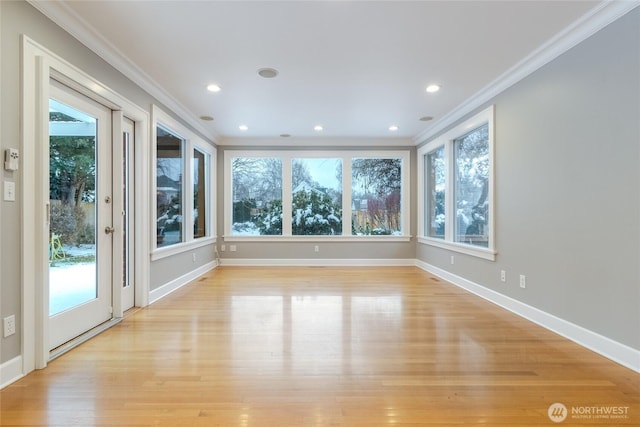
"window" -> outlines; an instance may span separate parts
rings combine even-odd
[[[215,149],[188,129],[154,106],[155,135],[156,147],[155,158],[156,178],[155,219],[156,249],[162,249],[151,257],[156,259],[193,248],[193,244],[204,244],[214,239],[212,213],[213,187],[211,180]]]
[[[293,158],[292,163],[292,235],[342,235],[342,159],[336,158]]]
[[[426,183],[427,211],[426,223],[427,235],[430,237],[444,239],[445,235],[445,179],[444,146],[441,146],[426,155]]]
[[[268,238],[296,240],[333,237],[358,239],[362,236],[378,236],[408,240],[409,151],[399,151],[359,152],[357,157],[351,152],[328,151],[324,152],[276,151],[261,152],[243,151],[225,151],[226,182],[231,182],[225,188],[225,205],[229,211],[225,218],[225,239]]]
[[[493,247],[493,203],[492,199],[493,177],[493,107],[490,107],[420,148],[418,154],[422,166],[419,171],[419,242],[442,247],[492,260],[496,259]]]
[[[184,161],[183,157],[184,141],[185,140],[159,125],[156,130],[157,138],[156,175],[156,205],[157,247],[162,247],[179,243],[184,240],[182,229],[183,213],[183,187]]]
[[[473,130],[463,137],[454,140],[455,188],[455,206],[456,210],[455,233],[455,241],[479,246],[488,247],[489,217],[488,192],[489,170],[489,154],[488,123]]]
[[[353,158],[352,163],[352,189],[351,193],[352,207],[352,235],[393,235],[402,234],[402,158]]]
[[[282,235],[282,160],[278,158],[266,157],[262,158],[256,157],[234,157],[231,162],[232,180],[232,227],[231,234],[236,235],[254,236],[261,235]]]
[[[193,193],[193,238],[201,238],[207,236],[207,215],[208,213],[206,208],[207,204],[207,172],[210,166],[208,159],[208,154],[196,148],[193,151],[192,177]]]

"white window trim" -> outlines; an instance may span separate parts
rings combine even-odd
[[[411,237],[409,233],[410,225],[410,150],[381,150],[357,152],[351,151],[337,151],[333,150],[321,151],[261,150],[226,150],[224,161],[224,205],[226,211],[224,217],[224,241],[267,242],[300,242],[319,241],[342,242],[353,241],[402,242],[410,241]],[[292,204],[291,171],[291,162],[292,158],[341,158],[343,162],[342,181],[343,189],[342,202],[343,234],[334,236],[321,235],[313,236],[292,236],[291,217],[292,213],[284,208]],[[351,234],[351,221],[344,221],[344,218],[351,218],[351,162],[352,158],[400,158],[402,162],[402,191],[401,198],[402,220],[402,235],[378,236],[355,236]],[[283,233],[281,236],[235,236],[231,234],[233,204],[232,199],[232,159],[239,157],[262,158],[280,158],[283,163],[282,201],[283,205]]]
[[[151,170],[152,193],[154,196],[157,192],[156,164],[157,160],[157,127],[161,126],[180,138],[184,140],[183,153],[184,166],[183,175],[183,181],[188,180],[185,184],[183,200],[183,224],[191,224],[193,213],[193,188],[191,184],[192,170],[192,154],[195,148],[209,156],[205,171],[207,183],[207,190],[205,211],[207,215],[205,227],[207,233],[205,237],[194,239],[192,227],[184,227],[184,241],[173,245],[158,248],[156,237],[157,198],[152,196],[151,207],[152,217],[150,231],[151,260],[153,261],[168,257],[211,244],[216,243],[215,216],[215,173],[211,173],[210,169],[216,165],[216,148],[207,142],[157,106],[153,105],[151,115],[151,139],[153,146],[151,157],[152,172]]]
[[[494,261],[497,253],[495,249],[495,215],[494,192],[495,179],[494,148],[494,105],[491,106],[473,116],[421,147],[418,152],[418,243],[437,247],[489,260]],[[489,248],[484,248],[453,241],[453,230],[455,218],[451,213],[455,211],[454,203],[453,172],[453,144],[456,139],[485,124],[488,124],[489,152],[490,171],[489,178]],[[446,193],[445,212],[446,222],[444,239],[425,236],[425,222],[426,218],[425,205],[426,201],[425,194],[426,190],[425,181],[425,156],[441,147],[445,147],[446,187]]]

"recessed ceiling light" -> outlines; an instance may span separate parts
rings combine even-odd
[[[440,86],[435,84],[430,84],[432,85],[427,86],[426,91],[429,93],[434,93],[439,91],[440,90]]]
[[[396,125],[392,125],[388,127],[389,131],[396,131],[400,128]]]
[[[419,120],[424,122],[432,120],[434,118],[431,116],[424,116],[419,119]]]
[[[259,75],[264,78],[273,78],[277,76],[279,72],[275,69],[271,68],[262,68],[258,70],[258,75]]]
[[[218,92],[222,89],[221,88],[219,85],[215,84],[211,84],[207,86],[207,90],[211,92]]]
[[[246,125],[240,125],[239,128],[241,131],[246,131],[248,130],[248,126]]]
[[[213,121],[214,119],[213,117],[206,115],[202,115],[204,116],[200,116],[200,119],[204,121]]]
[[[322,131],[323,129],[324,128],[320,125],[316,125],[315,127],[314,125],[314,130],[318,132]]]
[[[287,138],[291,136],[292,135],[288,134],[284,133],[285,134],[280,134],[280,137],[285,138]]]

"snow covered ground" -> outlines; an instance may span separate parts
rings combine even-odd
[[[50,315],[59,313],[96,297],[96,267],[95,262],[84,262],[80,263],[62,262],[49,267],[49,311]],[[95,245],[81,245],[79,246],[70,247],[64,246],[64,251],[68,261],[72,257],[87,257],[91,255],[95,255]]]

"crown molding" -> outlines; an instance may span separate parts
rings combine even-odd
[[[526,57],[457,107],[439,119],[430,127],[413,138],[415,145],[420,145],[438,135],[466,115],[490,101],[496,96],[569,50],[640,5],[640,0],[608,0],[600,3],[590,11],[543,44]]]
[[[393,138],[339,137],[291,137],[287,138],[277,137],[270,138],[250,137],[244,138],[221,138],[216,145],[221,146],[272,147],[276,146],[287,147],[358,147],[384,147],[405,148],[414,146],[412,138]]]
[[[219,136],[216,132],[203,126],[197,116],[168,92],[156,81],[127,57],[114,45],[107,40],[71,9],[62,0],[27,0],[31,5],[128,78],[177,115],[195,130],[215,143]]]

